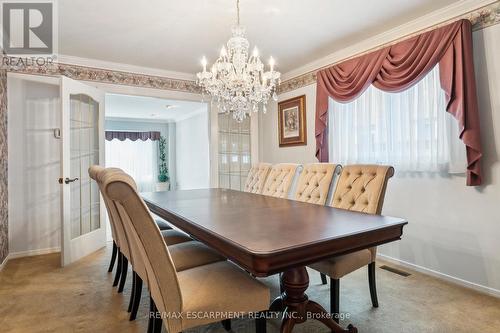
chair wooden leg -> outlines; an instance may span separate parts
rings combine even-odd
[[[110,262],[108,269],[108,272],[112,272],[116,259],[117,255],[117,247],[115,241],[113,241],[113,245],[112,254]]]
[[[376,267],[375,262],[368,264],[368,272],[369,282],[370,294],[373,307],[377,307],[379,306],[376,288]]]
[[[135,282],[135,287],[133,303],[132,308],[130,314],[130,321],[132,321],[136,319],[136,318],[140,303],[142,294],[142,290],[143,282],[141,278],[134,272],[136,281]]]
[[[221,321],[222,325],[226,331],[230,331],[231,329],[231,321],[230,319],[226,319],[226,320]]]
[[[115,274],[114,282],[113,283],[113,287],[116,287],[118,284],[120,280],[120,277],[122,269],[122,260],[123,256],[122,253],[121,253],[118,248],[118,255],[117,268]]]
[[[154,302],[152,298],[150,296],[150,304],[148,316],[148,322],[147,333],[153,333],[154,326],[155,320],[154,316],[153,307]]]
[[[336,322],[339,323],[339,306],[340,286],[340,280],[338,279],[334,279],[330,278],[330,292],[331,314]]]
[[[321,273],[320,273],[322,284],[325,285],[327,284],[327,278],[325,274]]]
[[[278,278],[280,286],[280,294],[281,296],[284,292],[284,288],[281,281],[282,281],[281,278],[281,272],[278,276]]]
[[[259,316],[259,317],[255,319],[256,329],[256,333],[267,333],[266,320],[265,316]]]
[[[150,318],[153,318],[152,327],[152,332],[150,333],[161,333],[162,326],[163,322],[161,318],[160,314],[152,298],[150,298],[150,305],[151,309]],[[149,326],[148,328],[148,333],[149,331]]]
[[[127,311],[130,313],[132,309],[133,303],[134,298],[135,298],[136,280],[136,274],[134,270],[132,273],[132,286],[129,303]]]
[[[122,293],[124,289],[125,284],[128,270],[128,259],[124,256],[122,256],[122,270],[120,278],[119,288],[118,289],[118,293]]]

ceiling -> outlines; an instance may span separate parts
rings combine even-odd
[[[230,28],[235,22],[235,0],[151,0],[142,2],[130,0],[73,0],[59,2],[59,54],[187,73],[194,73],[200,70],[200,59],[204,54],[211,62],[215,59],[221,47],[230,36]],[[252,47],[256,44],[264,61],[271,55],[277,60],[277,70],[284,73],[360,41],[383,32],[458,1],[454,0],[380,0],[374,1],[358,0],[241,0],[241,20],[246,29]]]
[[[106,119],[114,118],[136,120],[141,120],[165,122],[176,122],[190,117],[207,110],[206,104],[202,103],[176,100],[170,100],[158,98],[137,96],[112,94],[106,94],[106,100],[105,113]]]

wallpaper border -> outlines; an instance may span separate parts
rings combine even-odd
[[[200,94],[201,90],[195,81],[143,74],[107,69],[60,63],[46,63],[40,66],[35,63],[27,63],[26,59],[13,57],[4,56],[2,67],[9,72],[25,74],[52,76],[63,75],[72,79],[84,81],[131,86],[184,92],[191,93]]]

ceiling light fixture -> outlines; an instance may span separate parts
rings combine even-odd
[[[245,37],[245,29],[240,24],[240,15],[239,0],[237,0],[237,23],[232,29],[232,36],[220,52],[220,56],[207,72],[207,60],[204,56],[202,60],[203,71],[197,73],[198,83],[202,88],[206,92],[217,102],[220,112],[227,113],[232,113],[234,118],[239,122],[243,121],[252,111],[257,112],[261,103],[263,113],[265,113],[268,100],[271,96],[277,101],[276,89],[280,82],[280,73],[274,70],[275,60],[270,56],[269,63],[269,71],[264,71],[264,66],[259,57],[258,48],[254,48],[252,53],[249,57],[249,42]]]

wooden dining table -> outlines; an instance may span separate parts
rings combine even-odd
[[[256,277],[264,277],[281,273],[282,294],[272,302],[270,309],[279,309],[283,311],[281,332],[291,332],[295,324],[306,322],[308,317],[319,320],[334,332],[358,332],[354,326],[350,325],[345,329],[335,322],[334,318],[319,304],[308,298],[306,291],[309,285],[309,278],[306,265],[334,256],[344,254],[399,240],[408,221],[402,218],[366,214],[318,205],[225,189],[200,189],[141,194],[150,210],[176,227],[212,248]]]

